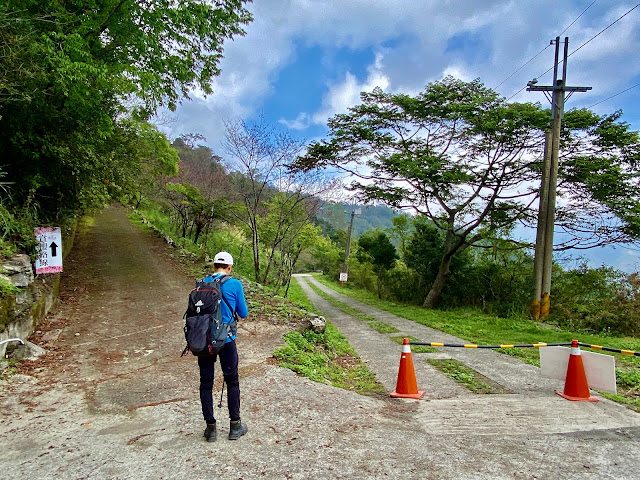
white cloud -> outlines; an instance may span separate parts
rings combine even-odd
[[[367,92],[372,90],[377,87],[386,90],[390,87],[390,82],[387,76],[382,73],[381,69],[382,53],[378,53],[373,64],[368,67],[368,76],[363,82],[359,82],[355,75],[349,72],[345,74],[344,80],[340,83],[328,86],[328,91],[324,96],[320,110],[310,116],[305,113],[299,115],[295,122],[285,122],[293,128],[297,125],[303,125],[304,123],[298,121],[302,119],[309,121],[315,124],[325,124],[328,119],[334,115],[340,113],[346,113],[349,108],[360,103],[360,96],[361,92]]]
[[[584,2],[576,0],[559,4],[554,0],[465,0],[429,2],[409,0],[261,0],[248,5],[256,20],[247,27],[247,35],[225,44],[225,59],[221,62],[222,73],[213,84],[214,94],[206,99],[199,93],[178,109],[179,121],[167,130],[185,134],[177,128],[187,128],[202,132],[214,148],[222,133],[221,119],[253,116],[261,110],[266,99],[276,94],[276,81],[282,69],[296,61],[296,49],[300,46],[330,49],[370,49],[378,53],[365,78],[358,78],[350,68],[338,82],[326,85],[318,112],[299,111],[292,119],[280,120],[289,128],[303,130],[359,103],[359,93],[379,86],[385,90],[413,94],[422,90],[425,84],[449,74],[467,81],[478,77],[490,87],[494,87],[536,54],[584,10]],[[640,75],[640,62],[635,62],[635,53],[640,47],[640,8],[617,23],[570,58],[568,79],[570,84],[594,86],[593,92],[572,96],[570,106],[590,105],[637,82],[634,78]],[[625,0],[603,4],[597,3],[568,30],[572,51],[633,6],[634,2]],[[497,89],[507,98],[524,86],[527,81],[548,69],[553,61],[553,48],[549,48]],[[541,95],[523,91],[513,100],[546,102]],[[466,48],[456,49],[463,41],[470,41]],[[608,102],[600,106],[607,111],[611,110]]]
[[[278,123],[284,124],[288,128],[294,130],[304,130],[308,128],[312,125],[312,118],[308,113],[304,112],[300,112],[297,117],[293,120],[280,119]]]
[[[465,66],[457,65],[448,65],[444,70],[441,77],[445,77],[450,75],[458,79],[468,82],[476,78],[473,73],[469,72]]]

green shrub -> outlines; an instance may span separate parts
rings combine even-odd
[[[31,255],[35,254],[37,243],[34,235],[35,221],[33,217],[26,216],[20,211],[10,211],[4,204],[0,202],[0,255],[5,258],[9,258],[18,251],[22,251]]]
[[[10,281],[5,278],[1,276],[0,277],[0,296],[2,296],[8,294],[14,294],[20,291],[20,289],[12,284],[11,281]]]
[[[552,312],[549,319],[562,327],[607,335],[614,334],[634,336],[640,336],[640,278],[637,273],[629,275],[608,267],[590,268],[585,264],[581,264],[578,268],[566,271],[556,270],[551,299]]]

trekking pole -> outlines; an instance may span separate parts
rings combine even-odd
[[[218,408],[222,408],[223,405],[222,404],[224,389],[225,381],[223,380],[222,388],[221,393],[220,401],[218,405]]]

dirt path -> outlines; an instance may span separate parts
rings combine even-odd
[[[50,321],[41,325],[32,339],[49,351],[40,361],[23,363],[20,374],[0,386],[0,461],[2,478],[121,479],[193,479],[217,477],[226,479],[393,478],[583,478],[587,473],[602,478],[628,478],[640,467],[640,430],[636,415],[607,401],[596,404],[572,404],[537,386],[513,395],[472,396],[434,372],[419,386],[428,392],[427,400],[393,400],[386,397],[366,397],[309,381],[274,365],[271,356],[286,328],[252,316],[240,326],[239,339],[243,419],[249,424],[249,435],[233,443],[224,438],[225,421],[216,444],[203,442],[195,358],[179,358],[184,300],[193,282],[172,258],[173,249],[128,223],[123,208],[111,207],[80,232],[73,254],[65,260],[60,303]],[[388,339],[363,333],[359,340],[354,321],[317,303],[345,333],[386,386],[393,382],[399,359],[397,347],[387,348]],[[579,420],[579,429],[570,425]]]

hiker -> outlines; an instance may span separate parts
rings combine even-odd
[[[238,371],[238,356],[235,339],[235,330],[229,336],[221,349],[217,354],[206,356],[198,356],[198,363],[200,371],[200,399],[204,418],[206,425],[204,436],[208,442],[214,442],[216,438],[216,421],[214,417],[213,402],[214,366],[217,358],[219,357],[225,383],[227,387],[227,399],[230,422],[229,440],[235,440],[248,432],[247,424],[241,422],[240,411],[240,395]],[[248,316],[248,309],[246,303],[242,283],[238,280],[230,277],[225,279],[221,286],[223,300],[220,304],[222,311],[222,320],[224,324],[232,323],[234,319],[234,311],[242,320]],[[224,251],[216,254],[214,258],[214,273],[201,281],[208,282],[213,281],[215,277],[227,276],[231,274],[233,263],[233,258],[229,253]]]

